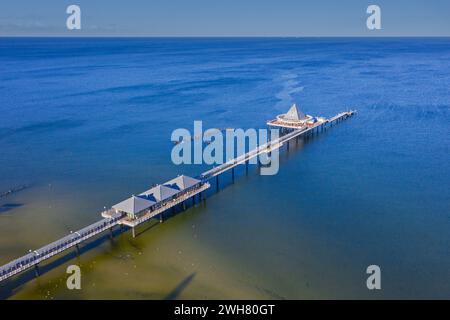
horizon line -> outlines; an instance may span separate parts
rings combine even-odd
[[[292,35],[284,35],[286,36],[278,35],[269,36],[261,35],[0,35],[0,38],[450,38],[450,35],[298,35],[300,36]]]

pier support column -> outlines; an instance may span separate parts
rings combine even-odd
[[[112,227],[110,228],[109,229],[110,232],[109,232],[111,240],[113,237],[113,228]]]
[[[76,253],[78,257],[80,255],[80,251],[79,244],[77,244],[75,245],[76,249]]]
[[[289,151],[289,147],[290,143],[288,139],[287,144],[287,151]]]
[[[163,221],[163,214],[162,212],[159,216],[159,222],[162,223]]]
[[[35,276],[38,277],[40,276],[39,267],[37,263],[34,267],[35,272]]]
[[[218,192],[219,188],[219,175],[217,175],[216,178],[216,189]]]
[[[186,210],[186,204],[184,200],[182,203],[182,206],[183,210]]]
[[[233,167],[231,171],[232,175],[232,181],[234,184],[235,178],[235,176],[234,169]]]
[[[132,237],[135,238],[136,236],[135,231],[135,227],[132,227]]]
[[[246,175],[248,175],[248,168],[249,162],[248,159],[245,163],[246,169]]]

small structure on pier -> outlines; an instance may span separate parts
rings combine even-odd
[[[199,180],[185,175],[181,175],[169,181],[165,183],[164,182],[164,186],[167,186],[175,189],[180,191],[188,189],[196,185],[202,181]]]
[[[132,219],[136,217],[136,215],[145,210],[156,204],[156,201],[153,201],[141,196],[134,196],[133,194],[133,196],[117,204],[112,207],[116,212],[121,212],[126,214]]]
[[[288,111],[287,113],[278,115],[276,118],[267,122],[267,125],[272,126],[286,128],[299,129],[303,129],[309,127],[311,127],[318,122],[325,122],[326,120],[320,117],[314,117],[310,115],[307,115],[298,109],[295,102]]]
[[[149,200],[155,203],[155,204],[170,198],[178,193],[179,192],[175,189],[171,188],[164,185],[158,185],[140,194],[141,197],[144,197]]]
[[[151,188],[143,192],[137,196],[133,196],[115,205],[109,210],[102,212],[103,217],[108,218],[115,214],[119,213],[126,216],[117,223],[124,224],[128,226],[133,227],[151,218],[161,214],[168,209],[191,198],[205,190],[211,186],[207,182],[184,175],[180,176]]]

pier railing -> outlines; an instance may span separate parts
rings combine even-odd
[[[331,124],[343,118],[353,115],[356,111],[346,111],[348,112],[343,112],[327,120],[322,121],[316,123],[311,126],[301,128],[297,129],[292,129],[293,131],[278,138],[273,140],[271,140],[266,143],[260,145],[256,148],[246,153],[226,162],[223,164],[204,172],[199,176],[203,179],[207,180],[211,179],[216,176],[237,166],[245,163],[251,159],[256,157],[263,153],[270,152],[275,149],[279,148],[285,143],[292,139],[305,134],[319,127],[327,124]]]
[[[1,267],[0,268],[0,282],[14,275],[32,267],[49,258],[77,245],[78,244],[94,236],[107,230],[116,225],[120,217],[115,217],[117,218],[103,219],[88,226],[82,229],[72,233],[58,240],[36,250]]]

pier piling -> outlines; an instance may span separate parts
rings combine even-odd
[[[38,264],[37,263],[34,267],[35,272],[35,276],[38,277],[40,276],[40,273]]]

